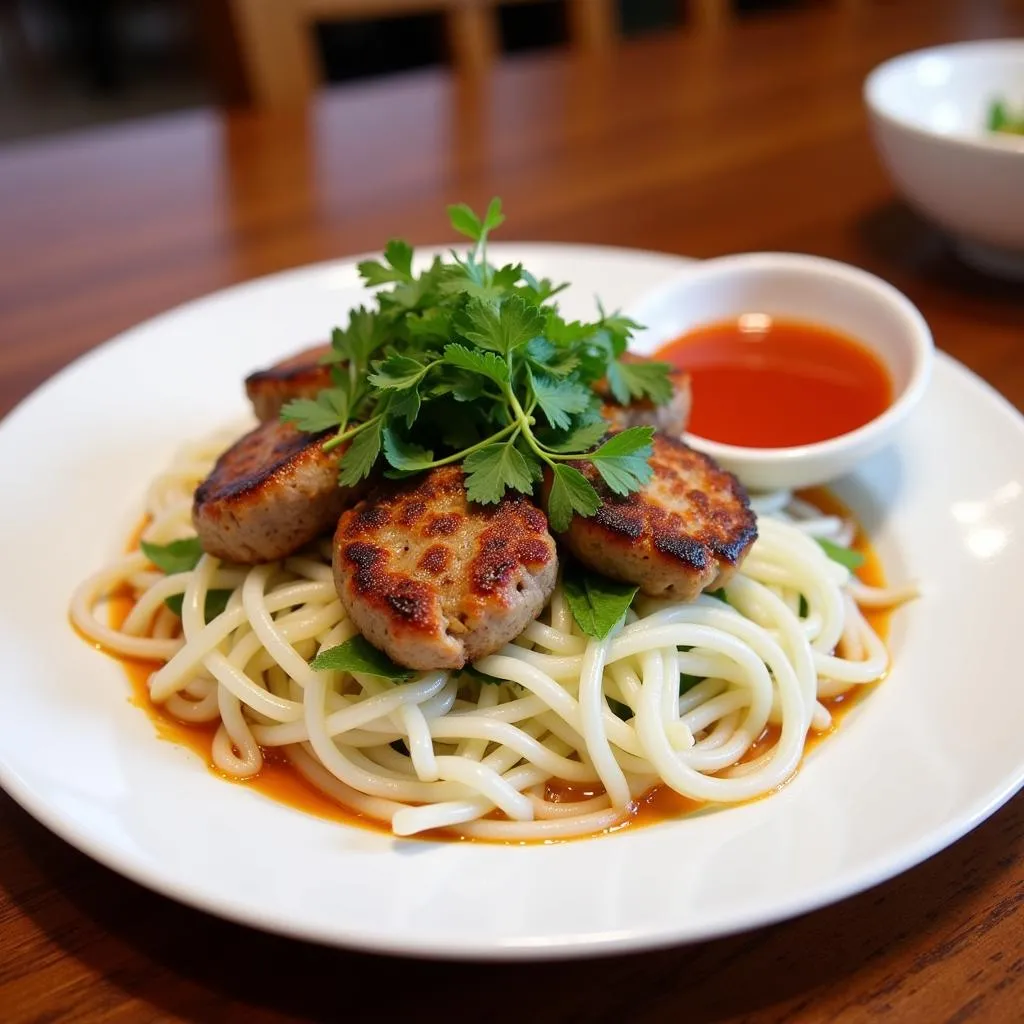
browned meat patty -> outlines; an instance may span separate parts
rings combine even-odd
[[[692,402],[690,375],[680,370],[674,370],[669,373],[673,388],[673,396],[666,404],[657,406],[648,400],[622,406],[615,401],[606,383],[602,382],[595,388],[604,401],[601,414],[609,421],[612,430],[620,430],[637,426],[651,426],[671,437],[681,437],[686,429]],[[622,362],[650,362],[650,358],[626,352],[622,358]]]
[[[735,477],[680,441],[656,433],[652,458],[653,478],[643,489],[624,498],[611,493],[591,463],[575,463],[598,491],[603,503],[593,518],[574,517],[560,540],[584,565],[614,579],[638,585],[645,595],[690,601],[703,590],[723,586],[741,563],[757,536],[756,519],[749,506],[748,497]]]
[[[277,419],[284,404],[294,398],[313,397],[322,389],[331,386],[330,366],[321,364],[320,359],[331,351],[331,345],[318,345],[304,350],[263,370],[252,373],[245,380],[246,393],[252,403],[257,418],[262,422]]]
[[[345,446],[325,454],[322,447],[329,434],[310,435],[297,430],[293,425],[271,420],[247,434],[220,456],[212,471],[195,492],[192,518],[204,551],[222,559],[245,564],[266,562],[285,557],[316,537],[332,529],[342,511],[358,497],[355,489],[338,487],[338,463]]]
[[[362,634],[395,661],[412,669],[458,668],[496,651],[519,634],[541,611],[557,583],[557,554],[544,514],[526,497],[507,498],[497,505],[474,505],[467,500],[461,468],[450,466],[434,469],[411,480],[381,484],[366,499],[344,513],[335,534],[333,563],[336,586],[343,604]]]

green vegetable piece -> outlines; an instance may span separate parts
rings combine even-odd
[[[619,583],[597,574],[588,572],[576,563],[569,563],[563,574],[563,590],[575,620],[585,634],[603,640],[620,624],[638,591],[638,586]]]
[[[465,480],[469,501],[492,505],[502,500],[508,488],[525,493],[533,488],[534,478],[529,465],[523,455],[515,448],[514,444],[506,442],[488,445],[468,455],[463,464],[466,475]]]
[[[614,397],[621,405],[627,405],[635,401],[649,400],[656,405],[664,404],[672,398],[673,386],[669,375],[673,368],[670,364],[662,362],[629,363],[616,360],[608,369],[608,383]]]
[[[475,668],[472,664],[464,666],[461,670],[462,674],[470,677],[486,685],[502,685],[509,681],[483,672]]]
[[[509,374],[508,363],[492,352],[473,350],[458,344],[448,344],[444,350],[444,359],[447,364],[469,372],[481,375],[500,385],[508,381]]]
[[[536,307],[529,306],[518,294],[505,299],[498,307],[481,299],[471,299],[465,310],[469,323],[462,333],[468,339],[483,348],[495,352],[508,358],[511,353],[540,334],[546,324],[543,315]]]
[[[315,399],[304,398],[292,399],[281,408],[281,419],[293,423],[302,432],[317,433],[346,423],[349,415],[349,398],[346,388],[323,389]]]
[[[671,394],[668,363],[625,363],[622,358],[635,323],[620,315],[601,314],[594,322],[565,321],[552,299],[564,286],[536,278],[519,263],[494,267],[487,260],[487,237],[505,221],[500,199],[493,199],[481,217],[463,203],[449,208],[453,228],[473,241],[469,253],[435,257],[426,269],[415,272],[413,247],[398,238],[388,243],[380,259],[363,261],[358,269],[373,291],[370,303],[349,313],[348,324],[332,331],[331,385],[316,395],[286,403],[281,418],[308,433],[335,432],[325,443],[325,450],[342,449],[338,483],[351,487],[385,463],[384,476],[400,477],[448,464],[463,465],[471,500],[493,504],[510,491],[529,494],[547,474],[551,480],[548,510],[553,529],[565,530],[573,515],[592,516],[601,505],[596,489],[572,463],[586,456],[613,494],[628,495],[650,480],[650,430],[636,429],[608,438],[595,386],[604,379],[621,401],[665,401]]]
[[[207,591],[204,604],[204,620],[207,624],[224,612],[232,591],[225,589],[212,589]],[[166,598],[164,603],[172,612],[180,617],[182,613],[184,594],[175,594]]]
[[[548,498],[547,513],[551,527],[556,533],[565,531],[569,527],[573,514],[577,513],[586,518],[594,515],[601,503],[600,499],[592,484],[576,468],[563,464],[557,464],[553,470],[552,486]]]
[[[651,479],[653,472],[649,462],[652,449],[653,427],[633,427],[614,435],[588,457],[611,490],[620,495],[626,495],[642,487]]]
[[[628,705],[608,696],[607,700],[609,707],[613,714],[622,721],[630,721],[634,716],[632,709]]]
[[[359,634],[339,645],[320,652],[310,664],[314,671],[333,671],[356,672],[397,681],[407,681],[415,675],[412,671],[396,664],[384,653],[374,647]]]
[[[428,468],[433,461],[433,453],[416,444],[401,437],[389,424],[382,429],[382,439],[385,456],[389,464],[397,470],[416,472]]]
[[[815,538],[829,558],[845,567],[853,573],[863,565],[866,559],[862,553],[855,550],[838,545],[825,538]]]
[[[354,437],[349,447],[344,453],[339,464],[339,485],[348,487],[354,485],[369,475],[377,459],[381,448],[383,422],[378,420],[369,425]]]
[[[159,569],[168,575],[191,571],[198,564],[203,552],[198,536],[173,541],[166,545],[159,545],[140,540],[140,548],[144,555]]]
[[[598,400],[594,390],[570,379],[552,377],[541,373],[531,373],[532,389],[538,404],[553,428],[560,430],[567,430],[572,425],[572,417],[598,405]]]
[[[700,683],[704,681],[704,677],[697,676],[686,673],[681,673],[679,684],[679,696],[683,695]]]
[[[390,389],[401,390],[417,386],[427,371],[427,366],[412,358],[401,355],[392,355],[374,364],[374,372],[369,375],[369,381],[374,387],[384,390]]]

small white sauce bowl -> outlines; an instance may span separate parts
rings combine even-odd
[[[857,340],[877,356],[888,370],[893,386],[893,402],[883,413],[858,429],[824,441],[786,448],[758,448],[735,446],[687,434],[685,440],[735,474],[748,489],[759,491],[808,487],[828,482],[850,472],[858,463],[893,441],[898,429],[921,398],[927,385],[934,356],[933,339],[925,320],[913,304],[890,284],[860,269],[828,259],[796,254],[762,253],[723,257],[696,264],[665,286],[643,298],[626,312],[645,328],[637,334],[631,348],[649,356],[667,343],[699,327],[753,313],[827,326]],[[695,390],[693,404],[716,400]]]
[[[1024,136],[990,132],[987,127],[991,102],[1002,99],[1013,112],[1024,108],[1024,39],[960,43],[905,54],[879,65],[867,78],[864,91],[876,144],[894,182],[912,206],[952,234],[962,257],[983,270],[1009,277],[1024,277]]]

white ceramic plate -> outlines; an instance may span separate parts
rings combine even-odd
[[[1012,795],[1024,781],[1024,689],[1016,676],[1020,581],[1024,576],[1024,434],[1020,418],[993,391],[948,359],[939,359],[931,390],[898,449],[883,453],[837,489],[868,523],[894,579],[921,579],[925,597],[895,616],[892,675],[807,760],[796,780],[771,799],[594,840],[528,847],[402,841],[312,818],[212,776],[192,753],[157,738],[149,718],[128,702],[128,685],[118,665],[79,640],[67,623],[66,604],[74,585],[117,550],[138,512],[145,485],[180,443],[245,413],[240,380],[248,370],[323,336],[359,295],[351,262],[294,271],[232,289],[159,317],[76,362],[25,402],[0,427],[6,574],[0,600],[0,782],[23,806],[63,838],[118,871],[147,886],[213,913],[278,932],[344,946],[428,956],[528,958],[622,951],[701,939],[778,920],[860,891],[925,859],[976,825]],[[576,282],[562,303],[573,317],[590,313],[598,292],[609,306],[625,305],[680,270],[679,258],[614,250],[516,245],[494,255],[524,260],[535,272]]]

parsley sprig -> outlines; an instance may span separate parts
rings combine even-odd
[[[634,427],[608,437],[596,385],[603,380],[619,404],[648,400],[660,405],[672,396],[668,364],[623,362],[629,338],[638,325],[621,315],[603,312],[594,322],[566,321],[552,299],[567,286],[536,278],[519,263],[495,267],[487,259],[488,236],[504,222],[500,199],[493,199],[482,219],[463,203],[448,209],[453,228],[473,242],[469,252],[436,259],[418,275],[413,270],[413,249],[404,241],[389,242],[381,259],[359,263],[360,276],[374,292],[373,302],[352,312],[347,326],[332,332],[332,385],[313,398],[290,401],[281,416],[308,432],[336,431],[325,447],[348,446],[340,461],[339,484],[349,486],[363,479],[383,460],[385,476],[400,477],[453,463],[462,463],[469,499],[486,504],[499,502],[508,491],[532,494],[547,471],[551,474],[547,512],[555,531],[566,529],[573,514],[592,516],[601,503],[593,484],[571,463],[589,459],[611,492],[624,496],[642,487],[651,477],[652,427]]]

